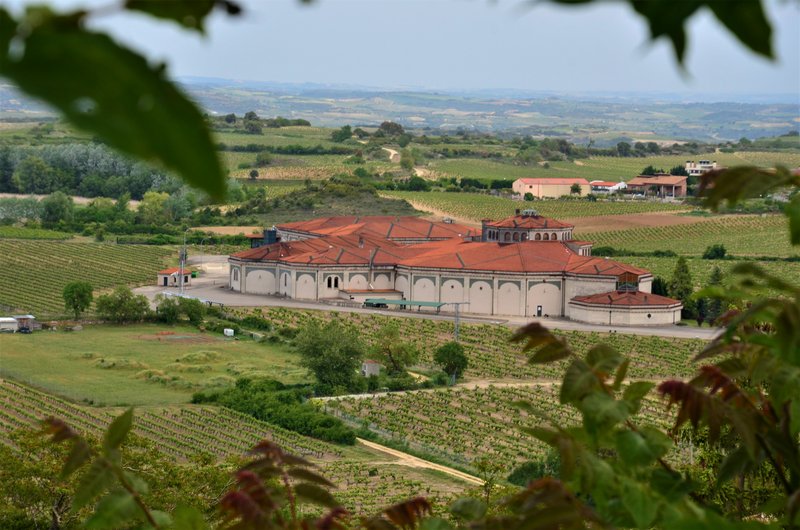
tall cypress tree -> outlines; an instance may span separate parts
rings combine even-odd
[[[713,325],[718,318],[727,310],[727,305],[725,301],[717,298],[711,298],[707,300],[707,313],[706,318],[709,323]],[[715,266],[710,276],[708,286],[722,286],[723,275],[721,269],[717,266]]]
[[[17,191],[16,187],[13,180],[14,166],[11,157],[10,149],[7,147],[2,147],[0,150],[0,192],[5,192],[12,193]]]
[[[694,289],[691,275],[686,258],[680,257],[677,262],[669,286],[669,293],[671,297],[681,301],[684,306],[682,313],[682,318],[693,318],[695,313],[695,302],[691,299]]]

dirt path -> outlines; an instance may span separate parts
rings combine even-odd
[[[395,163],[399,163],[400,161],[400,153],[396,150],[390,148],[384,147],[382,147],[383,150],[388,152],[389,154],[389,158],[390,162]]]
[[[414,209],[423,212],[428,212],[430,215],[424,217],[433,220],[440,221],[442,218],[447,217],[458,223],[466,226],[480,228],[481,224],[469,219],[461,218],[440,210],[433,209],[416,201],[405,199]],[[394,197],[386,197],[390,199]]]
[[[431,469],[442,472],[474,485],[483,485],[483,481],[476,477],[449,467],[427,461],[397,450],[372,442],[363,439],[357,438],[357,441],[361,444],[372,449],[388,454],[398,459],[394,464],[399,465],[403,465],[414,468]]]
[[[0,198],[16,198],[20,199],[33,198],[40,201],[49,196],[48,195],[30,194],[0,193]],[[99,197],[91,198],[93,197],[71,196],[75,204],[85,205],[90,203]],[[131,210],[135,210],[138,208],[140,201],[136,200],[130,200],[127,207]]]

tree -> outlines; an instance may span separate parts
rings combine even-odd
[[[663,277],[657,276],[653,279],[651,290],[653,294],[664,296],[669,296],[668,287],[667,281]]]
[[[718,260],[725,259],[727,251],[724,245],[720,244],[715,244],[706,248],[702,256],[702,259],[714,260]]]
[[[388,372],[394,374],[399,373],[403,373],[408,366],[413,365],[417,360],[420,354],[413,343],[402,340],[399,327],[396,323],[391,323],[382,327],[378,330],[376,339],[371,349],[371,355],[385,366]]]
[[[695,320],[700,328],[707,319],[707,299],[703,298],[698,298],[700,299],[695,300],[694,306],[695,316]]]
[[[225,123],[231,124],[235,124],[236,122],[236,116],[233,112],[229,114],[225,115],[224,119]]]
[[[406,148],[401,150],[400,166],[407,171],[411,171],[415,165],[416,161],[414,154],[410,149]]]
[[[582,193],[582,189],[579,183],[573,183],[570,188],[570,194],[574,194],[579,195]]]
[[[42,200],[42,221],[45,226],[53,226],[61,222],[67,223],[71,221],[74,213],[74,204],[72,198],[60,191],[57,191]]]
[[[632,148],[630,144],[626,142],[619,142],[616,147],[618,156],[623,157],[627,157],[631,156]]]
[[[73,313],[75,318],[78,319],[81,313],[90,307],[93,300],[93,286],[87,282],[79,281],[75,281],[67,284],[64,288],[62,294],[65,304],[65,309]]]
[[[404,129],[401,125],[391,121],[384,121],[380,125],[378,130],[382,132],[387,136],[394,136],[401,135],[405,133]]]
[[[664,173],[663,169],[658,169],[656,168],[652,165],[648,165],[642,170],[641,175],[655,175],[658,173]]]
[[[149,191],[145,193],[139,205],[138,210],[141,220],[143,224],[160,224],[166,220],[165,205],[170,195],[164,192]]]
[[[526,192],[524,195],[524,200],[529,202],[535,200],[535,196],[531,193],[530,192]]]
[[[678,165],[673,167],[669,170],[670,175],[677,176],[689,176],[688,172],[685,167],[686,166],[680,165]]]
[[[259,171],[256,169],[251,169],[249,173],[249,179],[254,181],[254,180],[258,179],[259,175]]]
[[[170,297],[160,294],[155,297],[156,307],[156,312],[158,321],[168,324],[174,324],[180,319],[180,309],[177,301],[174,297]]]
[[[13,176],[13,185],[22,192],[36,194],[48,194],[57,190],[59,185],[57,172],[39,156],[28,156],[17,165],[16,170]]]
[[[311,323],[302,330],[295,339],[295,347],[300,355],[302,364],[313,373],[324,392],[329,393],[343,392],[354,387],[354,382],[365,351],[365,347],[359,335],[354,328],[347,327],[335,318],[323,326],[316,322]]]
[[[434,354],[434,362],[440,366],[444,372],[450,376],[451,380],[451,384],[455,384],[455,382],[469,366],[469,362],[462,345],[456,341],[451,341],[437,348]]]
[[[345,125],[338,130],[331,133],[331,140],[334,142],[340,143],[351,138],[353,134],[352,129],[350,125]]]
[[[244,125],[244,129],[246,133],[250,134],[259,135],[263,134],[263,130],[261,125],[258,121],[254,121],[246,120]]]
[[[98,297],[96,304],[96,312],[102,318],[118,324],[143,321],[149,310],[149,303],[146,297],[142,295],[135,295],[127,286],[119,286],[110,294],[105,294]]]
[[[691,297],[694,289],[691,274],[685,257],[680,257],[677,262],[669,286],[669,293],[670,297],[680,300],[684,306],[682,313],[682,318],[690,318],[694,316],[694,302]]]
[[[250,111],[246,112],[243,119],[246,121],[257,121],[260,119],[256,112],[254,111]]]
[[[0,193],[13,193],[17,191],[16,182],[14,178],[14,165],[11,156],[11,149],[7,146],[2,146],[0,149]]]
[[[413,138],[410,134],[406,133],[402,133],[397,139],[398,144],[401,148],[405,148],[406,146],[410,144]]]
[[[706,306],[706,319],[711,325],[715,325],[718,319],[727,309],[727,304],[723,298],[719,297],[713,297],[708,299]],[[719,266],[715,266],[712,270],[709,280],[708,287],[721,287],[723,283],[723,274]]]

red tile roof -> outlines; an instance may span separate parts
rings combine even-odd
[[[576,302],[580,304],[622,307],[648,307],[652,306],[663,307],[676,307],[681,305],[680,301],[666,297],[649,293],[645,293],[640,291],[632,292],[612,291],[612,292],[576,297],[572,298],[571,302]]]
[[[337,216],[283,224],[278,226],[279,229],[308,233],[314,235],[341,235],[357,233],[370,233],[378,237],[395,240],[412,239],[439,239],[480,235],[481,230],[456,223],[446,223],[442,221],[431,221],[411,216]]]
[[[537,184],[539,185],[546,184],[544,185],[563,184],[574,184],[589,185],[589,183],[586,179],[580,178],[522,178],[517,180],[517,182],[521,182],[525,184],[533,185]]]
[[[644,176],[638,176],[628,181],[628,187],[635,186],[664,185],[680,185],[685,184],[687,180],[687,176],[656,176],[652,177]]]
[[[540,216],[516,215],[499,221],[486,223],[485,226],[491,228],[509,228],[532,229],[554,229],[573,228],[573,225],[552,219]]]
[[[191,274],[192,272],[191,270],[187,269],[180,269],[180,267],[172,267],[174,268],[170,268],[159,271],[158,272],[157,274],[165,275],[178,274],[182,273],[185,274]]]
[[[607,181],[591,181],[590,184],[591,186],[604,187],[612,187],[617,185],[621,183],[619,182]]]

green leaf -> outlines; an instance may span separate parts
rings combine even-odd
[[[89,446],[82,438],[75,439],[75,441],[68,457],[60,474],[61,479],[65,479],[91,459],[91,452]]]
[[[209,528],[208,524],[205,520],[202,513],[194,507],[180,505],[173,511],[171,529],[174,530],[208,530]]]
[[[623,504],[635,522],[637,528],[649,528],[655,520],[661,503],[656,495],[651,494],[650,490],[646,485],[628,480],[623,480],[621,484],[621,499]]]
[[[599,382],[589,366],[583,361],[578,359],[572,362],[565,373],[560,392],[560,401],[562,404],[575,403],[581,400],[586,394],[595,389],[599,388]]]
[[[109,464],[104,458],[96,458],[92,463],[76,489],[72,505],[72,513],[75,513],[94,499],[98,495],[109,487],[114,483],[114,476]]]
[[[104,440],[104,450],[108,453],[113,450],[118,449],[131,430],[133,419],[133,409],[130,408],[121,415],[114,419],[107,429]]]
[[[655,384],[650,382],[638,381],[629,384],[623,392],[622,400],[629,405],[630,414],[634,415],[638,413],[641,407],[641,400],[654,388]]]
[[[82,29],[81,13],[70,16],[48,16],[39,11],[39,16],[27,18],[21,26],[0,8],[0,74],[12,81],[27,94],[41,99],[56,108],[74,125],[97,135],[112,147],[132,156],[157,163],[180,174],[187,182],[204,190],[217,200],[224,196],[226,180],[205,122],[199,110],[165,75],[163,65],[152,66],[140,55],[119,45],[106,35]]]
[[[623,357],[612,347],[604,344],[598,344],[590,349],[586,355],[586,362],[594,371],[609,374],[623,361]]]
[[[792,245],[800,245],[800,194],[798,194],[784,207],[784,212],[789,218],[790,240]]]
[[[287,471],[288,475],[294,478],[331,488],[335,487],[334,484],[322,476],[305,468],[292,468]]]
[[[529,364],[544,364],[560,360],[568,357],[571,353],[564,343],[559,341],[545,345],[538,349],[529,359]]]
[[[774,58],[772,47],[772,30],[763,10],[761,0],[741,0],[720,2],[711,0],[706,2],[717,18],[745,45],[755,52],[769,58]]]
[[[447,521],[443,519],[434,517],[430,517],[422,521],[419,526],[419,530],[453,530],[453,526]]]
[[[644,437],[634,431],[624,430],[617,433],[615,440],[615,445],[619,458],[626,464],[630,466],[645,466],[650,464],[655,461],[655,457]]]
[[[717,478],[717,486],[743,473],[752,466],[747,449],[742,446],[739,446],[728,454],[720,465]]]
[[[110,493],[99,501],[93,513],[85,523],[84,528],[91,530],[102,530],[121,527],[123,523],[129,523],[131,520],[140,518],[139,516],[143,516],[132,495],[124,490],[117,490]]]
[[[595,428],[607,428],[623,421],[628,417],[628,408],[626,403],[616,400],[611,396],[602,392],[595,392],[586,396],[578,406],[583,414],[584,424],[586,425],[589,432],[595,432]]]
[[[323,506],[329,508],[339,507],[340,505],[328,491],[314,485],[306,483],[296,484],[294,488],[296,495],[310,503]]]
[[[480,519],[486,514],[487,506],[484,502],[478,499],[467,497],[458,499],[450,505],[450,511],[454,516],[463,521],[471,522]]]
[[[174,21],[183,26],[204,33],[203,21],[216,5],[216,0],[128,0],[124,3],[126,9],[143,12],[155,17]]]
[[[614,381],[612,387],[616,392],[620,389],[625,379],[630,363],[630,359],[626,358],[619,366],[615,375]]]

